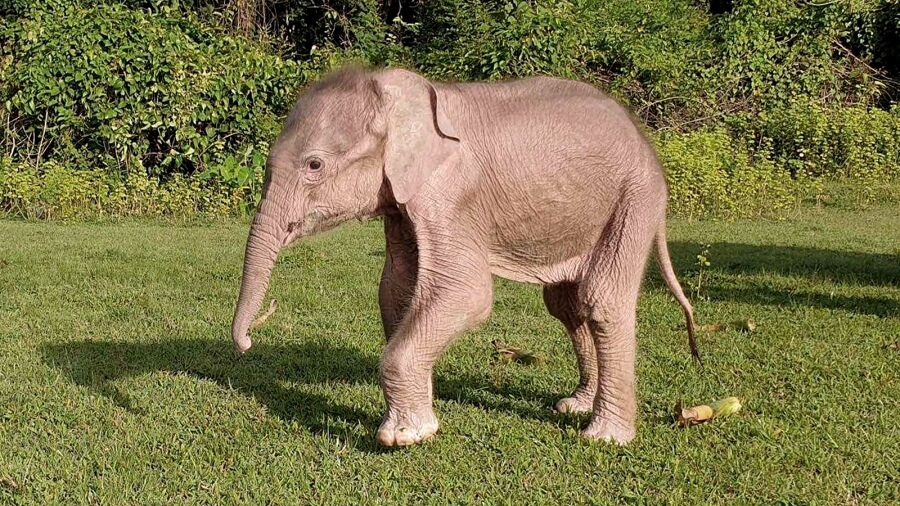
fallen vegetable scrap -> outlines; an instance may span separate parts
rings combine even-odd
[[[676,407],[679,412],[678,423],[683,426],[688,426],[702,423],[716,417],[731,415],[738,412],[742,406],[739,400],[735,397],[730,397],[705,405],[700,405],[682,409],[680,406]]]
[[[18,490],[21,486],[14,479],[10,477],[5,476],[0,478],[0,485],[9,490],[14,491]]]
[[[252,323],[251,328],[252,330],[260,326],[278,309],[278,304],[276,299],[272,299],[268,308],[263,314]]]
[[[545,361],[543,356],[535,352],[518,347],[508,346],[498,340],[493,340],[492,344],[494,348],[495,356],[498,360],[506,362],[513,362],[520,363],[524,365],[542,365]]]
[[[697,328],[702,331],[716,332],[727,331],[737,331],[745,333],[753,332],[757,327],[757,325],[753,319],[748,319],[746,320],[740,320],[728,323],[713,324],[697,326]]]

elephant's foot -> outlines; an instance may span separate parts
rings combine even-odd
[[[636,435],[636,429],[633,423],[627,426],[607,420],[601,419],[594,417],[586,428],[580,433],[585,438],[609,442],[613,442],[619,445],[625,445],[632,441]]]
[[[389,410],[377,433],[377,439],[382,445],[390,447],[395,446],[406,446],[419,443],[429,438],[435,434],[439,426],[439,422],[432,409],[429,407],[424,409],[399,412]]]
[[[554,406],[554,410],[559,413],[582,413],[591,412],[593,408],[594,396],[594,390],[589,391],[580,387],[570,396],[559,400]]]

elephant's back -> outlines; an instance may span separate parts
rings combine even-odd
[[[561,180],[573,179],[582,184],[589,183],[580,168],[587,164],[597,167],[590,176],[598,178],[603,185],[608,185],[608,178],[622,178],[638,166],[653,165],[653,149],[626,109],[617,102],[590,85],[574,81],[548,77],[534,77],[501,83],[475,83],[454,85],[447,97],[450,117],[461,139],[498,171],[518,177],[525,175],[538,179]]]
[[[519,281],[549,283],[570,280],[577,275],[578,267],[596,243],[624,187],[636,180],[658,182],[663,180],[651,147],[620,105],[588,85],[552,78],[535,78],[498,84],[458,85],[461,92],[451,99],[453,121],[470,159],[466,170],[480,171],[473,199],[490,235],[491,262],[496,274]]]

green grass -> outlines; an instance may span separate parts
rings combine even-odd
[[[281,256],[270,292],[282,306],[257,333],[253,350],[237,360],[227,331],[239,281],[246,225],[234,224],[180,227],[148,222],[65,224],[0,221],[0,503],[46,504],[457,503],[704,503],[885,504],[900,502],[900,350],[890,346],[900,340],[900,208],[893,206],[858,212],[812,212],[787,222],[671,222],[669,236],[677,271],[685,287],[697,282],[696,254],[711,243],[701,294],[693,296],[700,324],[754,318],[760,325],[754,333],[699,333],[705,368],[692,366],[678,306],[663,287],[655,268],[650,269],[639,309],[639,434],[633,445],[623,448],[580,440],[577,434],[585,419],[554,415],[549,407],[576,384],[575,358],[561,326],[546,313],[538,288],[498,281],[495,312],[487,324],[459,339],[435,370],[436,408],[443,425],[434,441],[400,451],[381,450],[373,440],[384,406],[376,379],[382,341],[375,294],[384,250],[379,223],[353,225],[294,246]],[[687,430],[673,428],[671,413],[676,402],[699,403],[734,395],[745,403],[742,413]],[[495,338],[542,352],[549,360],[537,368],[492,362],[490,341]]]

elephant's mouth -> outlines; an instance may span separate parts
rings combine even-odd
[[[340,214],[321,208],[314,208],[309,212],[300,220],[289,224],[287,228],[287,234],[281,246],[286,247],[296,240],[303,237],[326,231],[337,226],[345,221]]]

